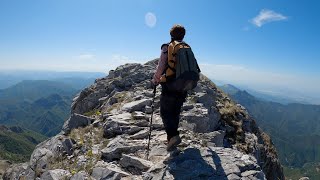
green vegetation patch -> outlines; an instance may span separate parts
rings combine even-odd
[[[94,109],[92,110],[83,114],[86,116],[95,116],[93,115],[97,116],[100,116],[101,114],[100,110],[96,109]]]
[[[294,180],[297,179],[297,180],[303,177],[307,177],[311,180],[316,180],[320,179],[320,163],[306,163],[302,168],[284,167],[284,172],[286,179],[290,179]]]
[[[24,162],[28,161],[36,145],[46,139],[47,138],[43,136],[34,132],[27,130],[22,130],[24,131],[20,133],[10,132],[11,131],[0,132],[0,157],[4,159],[9,160],[16,163]]]
[[[75,140],[76,142],[75,148],[78,149],[82,148],[87,150],[84,152],[80,151],[79,154],[78,154],[70,159],[66,158],[65,156],[61,156],[56,159],[55,163],[50,165],[49,169],[53,169],[60,168],[68,170],[73,174],[75,174],[80,171],[85,171],[91,174],[92,170],[96,163],[100,160],[101,156],[101,154],[100,153],[96,154],[94,152],[94,147],[95,145],[99,145],[101,149],[105,147],[109,142],[107,139],[103,138],[103,128],[101,127],[94,128],[93,126],[89,126],[81,128],[73,129],[69,135],[69,137]],[[86,160],[85,162],[79,161],[80,156],[84,157]]]

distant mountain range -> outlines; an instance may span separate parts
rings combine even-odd
[[[47,137],[29,130],[16,126],[9,127],[2,125],[0,125],[0,159],[5,159],[10,160],[14,162],[21,162],[25,161],[29,159],[31,153],[36,145],[46,139]]]
[[[33,130],[46,136],[52,136],[59,132],[63,124],[64,120],[69,116],[70,106],[72,99],[79,90],[74,89],[69,85],[59,82],[43,80],[35,80],[27,81],[23,81],[15,85],[3,90],[0,90],[0,124],[11,125],[17,125]]]
[[[296,103],[284,104],[276,102],[272,102],[273,98],[265,99],[257,98],[246,91],[239,89],[232,85],[228,84],[219,87],[227,93],[237,102],[244,106],[257,121],[260,127],[270,135],[277,149],[282,164],[286,166],[285,171],[292,173],[293,172],[301,172],[300,177],[311,168],[305,168],[306,165],[314,164],[318,165],[313,167],[314,171],[320,173],[320,116],[320,105],[309,105]],[[294,171],[290,168],[292,167],[298,168]],[[319,168],[319,172],[315,170]]]
[[[97,74],[84,73],[81,75],[86,75],[91,78],[71,77],[65,77],[58,73],[59,74],[51,77],[55,80],[22,80],[18,83],[6,88],[0,90],[0,160],[4,159],[16,162],[22,162],[28,160],[35,146],[36,145],[47,138],[55,135],[60,132],[63,124],[70,114],[70,108],[72,101],[76,94],[80,92],[83,88],[92,84],[96,78],[101,77],[102,74],[97,73]],[[4,87],[0,80],[0,86]],[[41,78],[50,77],[47,75]],[[11,82],[9,79],[7,82]]]
[[[3,69],[0,73],[0,89],[4,89],[14,85],[24,80],[49,80],[53,81],[64,82],[72,86],[76,89],[83,89],[83,85],[88,83],[97,78],[106,76],[106,74],[105,73],[93,72],[64,72],[46,71],[14,70],[10,70],[4,71]]]
[[[239,89],[230,84],[228,85],[219,86],[223,91],[227,93],[237,102],[246,107],[249,112],[257,121],[260,127],[271,135],[272,139],[275,144],[279,154],[282,164],[291,167],[302,167],[307,163],[320,162],[320,105],[310,105],[295,103],[291,103],[287,105],[265,100],[259,99],[245,91]]]

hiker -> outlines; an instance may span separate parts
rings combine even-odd
[[[161,84],[162,88],[162,92],[160,98],[160,113],[165,129],[167,136],[168,143],[167,144],[167,150],[169,151],[181,143],[181,139],[178,132],[179,118],[182,105],[185,100],[187,95],[187,91],[181,91],[171,90],[175,88],[170,88],[170,86],[180,84],[175,81],[176,75],[175,67],[177,62],[173,62],[174,57],[177,52],[177,49],[175,45],[182,47],[187,46],[191,52],[190,57],[192,56],[195,62],[196,61],[190,47],[182,41],[185,35],[185,28],[181,25],[174,25],[170,31],[171,39],[170,43],[164,44],[161,47],[161,53],[157,68],[152,80],[153,84],[155,85]],[[196,74],[197,78],[200,70],[197,63],[192,62],[197,70]],[[186,54],[188,52],[182,51]],[[195,87],[193,83],[192,88]],[[198,80],[196,78],[196,83]]]

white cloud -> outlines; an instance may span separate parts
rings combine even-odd
[[[145,22],[148,27],[152,28],[156,25],[157,19],[154,13],[150,12],[148,12],[147,14],[146,12],[145,18]]]
[[[281,21],[286,20],[289,18],[279,13],[277,13],[271,10],[266,9],[262,9],[259,14],[250,21],[253,24],[258,27],[260,27],[265,24],[274,21]]]
[[[88,53],[84,54],[82,54],[76,57],[79,59],[86,60],[94,59],[95,57],[95,55]]]

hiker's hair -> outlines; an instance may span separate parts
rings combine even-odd
[[[185,29],[182,25],[178,24],[176,24],[171,28],[170,33],[172,41],[173,40],[183,40],[183,39],[185,35],[186,30]]]

